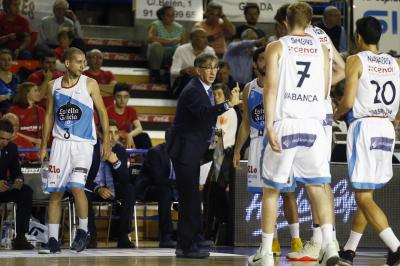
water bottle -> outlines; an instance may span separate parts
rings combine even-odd
[[[44,160],[41,166],[40,172],[41,176],[42,184],[42,189],[43,193],[48,194],[49,192],[47,191],[48,179],[49,164],[47,160]]]

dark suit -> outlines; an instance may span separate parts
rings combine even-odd
[[[117,143],[112,149],[121,163],[119,167],[115,169],[113,167],[108,161],[101,161],[101,164],[106,164],[110,167],[115,191],[115,198],[121,201],[119,225],[119,232],[120,236],[124,236],[132,231],[131,219],[133,215],[135,200],[135,191],[134,187],[130,182],[130,178],[127,164],[128,156],[124,147]],[[97,194],[92,192],[100,185],[96,183],[96,176],[90,175],[87,180],[85,187],[92,191],[86,191],[86,195],[88,200],[88,229],[91,235],[95,238],[96,236],[96,230],[93,207],[93,201],[105,201]]]
[[[139,175],[136,179],[136,183],[135,185],[137,197],[145,201],[154,201],[158,202],[159,225],[160,237],[160,241],[163,241],[172,235],[171,205],[173,200],[175,200],[175,190],[176,184],[174,179],[175,177],[174,172],[171,172],[171,161],[167,152],[166,144],[164,143],[156,146],[148,150],[146,157],[144,161]]]
[[[198,78],[193,78],[186,86],[179,97],[175,120],[171,129],[170,140],[167,144],[169,153],[175,170],[179,201],[178,240],[178,248],[184,250],[188,250],[193,246],[194,236],[201,232],[201,201],[199,187],[200,161],[205,153],[209,145],[209,141],[211,137],[212,129],[216,124],[217,117],[228,109],[222,104],[212,106],[209,98],[202,84]]]
[[[32,201],[33,191],[29,186],[24,184],[21,189],[16,189],[12,188],[15,179],[24,179],[19,161],[18,151],[15,143],[9,142],[4,148],[0,150],[0,180],[6,180],[9,184],[9,190],[0,193],[0,202],[14,202],[17,204],[16,219],[16,232],[18,236],[24,236],[24,234],[28,232],[29,228],[29,222],[32,205]]]

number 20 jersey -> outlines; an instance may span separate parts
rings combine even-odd
[[[394,58],[389,55],[384,53],[376,54],[370,51],[364,51],[357,54],[362,63],[362,73],[359,79],[356,97],[352,110],[349,114],[349,118],[350,122],[356,118],[369,117],[387,117],[393,121],[399,108],[399,74],[399,67]]]
[[[282,46],[282,52],[278,63],[279,69],[278,92],[276,106],[275,121],[288,118],[301,119],[311,119],[324,120],[326,115],[324,102],[325,98],[324,56],[322,47],[319,41],[308,35],[300,36],[288,35],[279,39]]]
[[[93,113],[93,102],[87,88],[87,76],[81,75],[77,83],[73,86],[69,88],[63,88],[61,84],[63,77],[60,77],[55,80],[53,85],[52,92],[54,99],[54,118],[53,137],[61,140],[83,142],[88,142],[94,145],[96,142],[96,134]]]

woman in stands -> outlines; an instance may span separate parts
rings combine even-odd
[[[172,62],[172,57],[179,44],[183,44],[187,42],[187,36],[182,25],[174,21],[175,19],[175,11],[173,7],[168,5],[165,5],[157,10],[157,14],[158,20],[152,22],[148,30],[148,42],[149,44],[147,52],[147,56],[151,72],[152,82],[161,82],[160,72],[160,68],[165,65],[170,65]]]
[[[8,111],[17,115],[19,119],[20,128],[18,134],[20,136],[30,141],[34,146],[39,147],[41,142],[43,121],[44,123],[45,110],[41,107],[35,104],[40,101],[40,92],[38,88],[34,83],[28,82],[24,82],[18,86],[17,93],[14,99],[13,105]]]
[[[19,79],[10,71],[12,64],[12,54],[10,50],[6,49],[2,49],[0,52],[0,112],[4,113],[12,104],[12,100],[16,92],[17,87],[19,83]]]

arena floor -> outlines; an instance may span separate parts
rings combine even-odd
[[[189,266],[194,265],[198,266],[209,265],[216,265],[243,266],[247,265],[247,255],[254,253],[256,248],[219,248],[213,249],[210,258],[202,260],[176,259],[174,253],[173,249],[144,248],[134,249],[120,249],[111,248],[107,249],[95,249],[89,250],[79,253],[74,253],[67,249],[63,249],[61,254],[51,255],[40,255],[35,251],[18,251],[0,250],[0,266],[40,266],[44,265],[49,266],[106,266],[138,265],[145,266]],[[386,252],[383,250],[364,250],[359,251],[355,261],[354,265],[384,265]],[[290,262],[282,256],[275,259],[275,265],[317,265],[313,262]],[[284,249],[283,254],[289,251]]]

